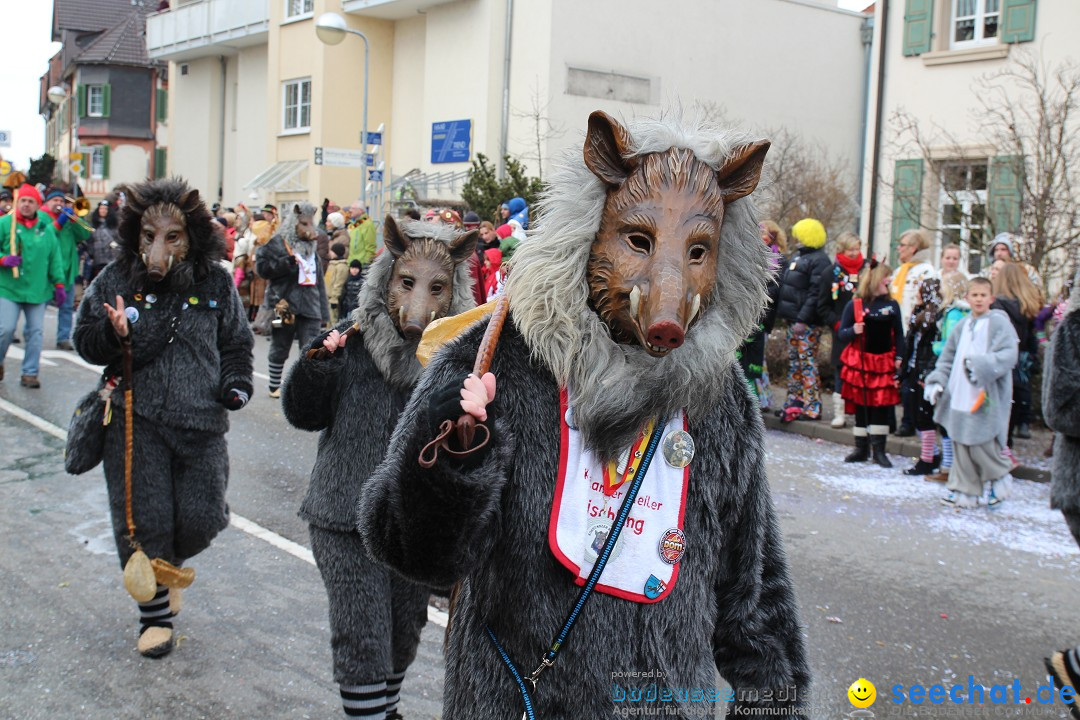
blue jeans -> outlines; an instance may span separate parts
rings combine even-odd
[[[13,338],[20,311],[25,315],[24,329],[25,353],[22,365],[22,375],[37,376],[39,371],[39,364],[42,346],[43,328],[46,304],[19,303],[0,297],[0,362],[4,359]]]
[[[74,291],[74,285],[65,285],[67,296],[63,305],[59,306],[58,311],[57,336],[56,337],[57,343],[65,341],[70,341],[72,333],[75,294]]]

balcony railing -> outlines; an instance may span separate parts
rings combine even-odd
[[[453,0],[342,0],[342,9],[348,13],[389,20],[400,20],[414,17],[431,7],[455,1]]]
[[[146,40],[148,54],[154,59],[173,60],[193,59],[204,56],[233,53],[235,48],[266,43],[269,24],[269,0],[198,0],[194,2],[183,3],[172,9],[152,15],[147,19]]]

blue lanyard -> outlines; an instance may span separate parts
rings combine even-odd
[[[579,614],[595,588],[617,542],[668,422],[668,417],[663,417],[658,421],[643,454],[639,469],[629,488],[607,540],[582,589],[573,608],[540,664],[529,676],[523,677],[488,625],[485,628],[501,659],[511,674],[522,696],[525,709],[521,720],[536,720],[529,687],[534,691],[540,675],[554,664],[560,651],[564,645]]]

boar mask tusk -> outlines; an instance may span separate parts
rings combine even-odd
[[[173,255],[169,255],[167,265],[166,273],[168,273],[171,269],[174,260],[174,256]]]
[[[701,303],[701,297],[700,293],[694,296],[692,303],[691,310],[688,322],[688,325],[694,321],[699,312]]]
[[[406,321],[406,310],[404,306],[399,308],[399,327],[404,328]]]
[[[635,285],[629,295],[629,300],[631,315],[635,321],[637,321],[639,308],[640,304],[641,294],[639,287]]]

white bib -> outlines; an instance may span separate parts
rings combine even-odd
[[[683,526],[690,466],[679,468],[671,466],[658,446],[619,538],[595,588],[599,592],[640,603],[655,603],[665,598],[675,584],[686,543]],[[587,449],[579,432],[568,424],[568,396],[564,389],[560,395],[561,415],[560,462],[549,526],[549,547],[560,563],[574,574],[576,585],[584,584],[606,540],[632,481],[628,481],[619,487],[610,498],[604,494],[603,467],[592,451]],[[686,429],[685,412],[679,411],[662,429],[661,443],[670,433]],[[628,452],[616,464],[620,479],[627,461]]]

